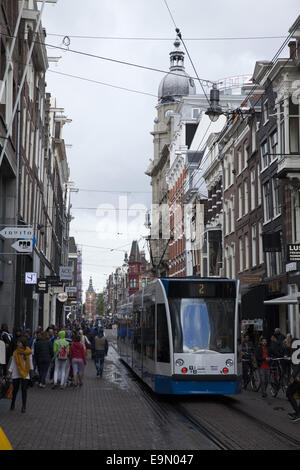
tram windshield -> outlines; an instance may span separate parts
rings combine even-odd
[[[235,299],[217,298],[169,298],[169,302],[171,318],[174,349],[175,353],[211,353],[215,352],[222,353],[234,353],[234,347],[235,306]]]

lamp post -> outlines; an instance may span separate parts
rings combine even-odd
[[[218,119],[220,115],[224,114],[224,113],[219,103],[219,91],[217,87],[216,83],[213,83],[212,89],[210,91],[210,106],[205,113],[205,114],[209,116],[209,117],[212,122],[216,122]]]

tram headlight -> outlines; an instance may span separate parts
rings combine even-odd
[[[232,367],[234,363],[232,359],[227,359],[226,362],[226,366],[228,367]]]
[[[182,359],[177,359],[176,361],[176,365],[180,367],[183,366],[184,362],[184,360]]]

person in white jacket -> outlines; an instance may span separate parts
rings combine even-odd
[[[30,371],[33,370],[32,351],[27,345],[27,340],[24,336],[17,340],[17,347],[14,352],[11,361],[10,365],[8,369],[8,378],[11,378],[13,383],[13,393],[11,406],[11,410],[15,410],[15,403],[17,395],[20,386],[21,384],[22,396],[22,410],[23,414],[26,410],[27,396],[27,391],[29,383],[30,377]]]

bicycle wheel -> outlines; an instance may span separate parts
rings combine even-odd
[[[274,397],[276,397],[278,393],[279,389],[279,383],[277,375],[275,371],[271,371],[270,380],[270,387],[271,395]]]
[[[250,383],[251,383],[251,387],[254,392],[256,392],[259,390],[260,386],[260,380],[259,373],[258,369],[253,369],[251,376]]]

